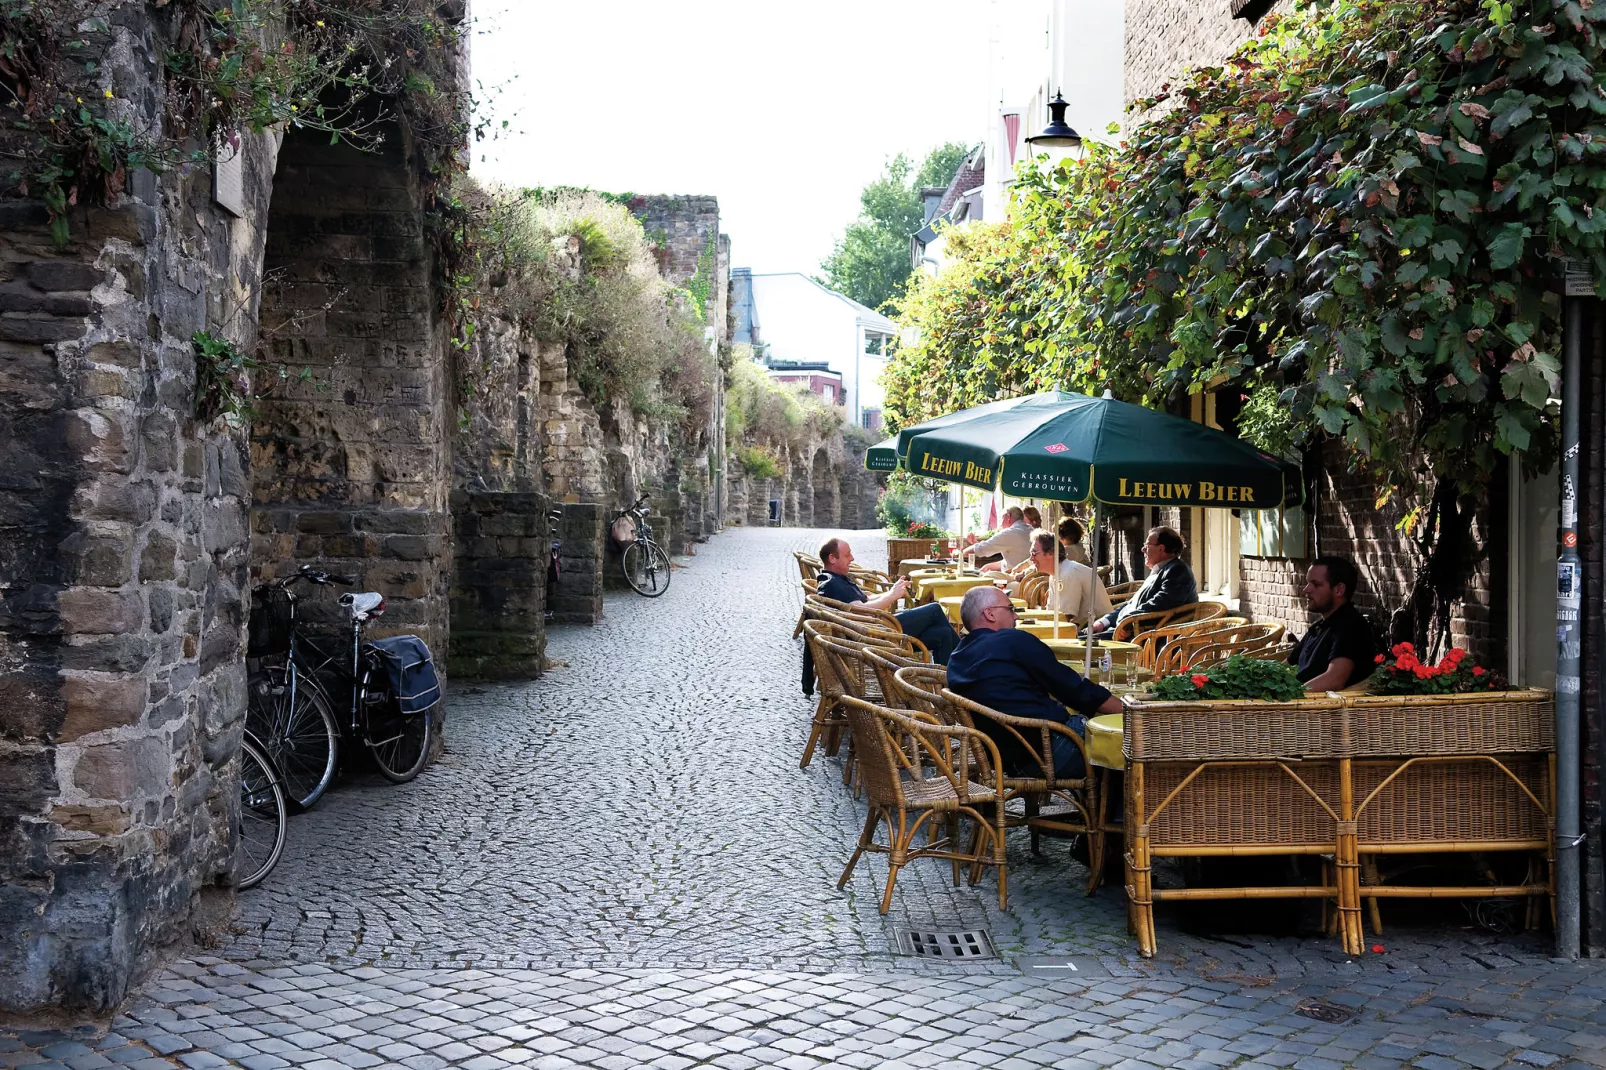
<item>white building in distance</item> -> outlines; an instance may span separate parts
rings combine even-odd
[[[776,375],[795,373],[799,366],[824,365],[841,377],[843,403],[849,422],[866,429],[879,430],[884,399],[881,377],[887,362],[887,348],[897,329],[892,320],[826,287],[800,272],[756,273],[747,268],[733,268],[731,275],[731,299],[735,323],[732,342],[751,345],[764,364]]]

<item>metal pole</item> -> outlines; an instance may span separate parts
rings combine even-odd
[[[1580,800],[1581,606],[1584,578],[1582,561],[1577,552],[1580,431],[1582,393],[1583,297],[1574,295],[1570,279],[1564,309],[1562,389],[1562,465],[1560,507],[1563,548],[1557,564],[1557,635],[1558,647],[1555,708],[1557,755],[1556,809],[1557,955],[1576,959],[1580,953]]]
[[[1098,528],[1101,510],[1098,502],[1095,498],[1091,515],[1092,525],[1088,532],[1092,546],[1092,566],[1095,576],[1095,583],[1101,583],[1097,576],[1100,563],[1100,542]],[[1091,678],[1093,641],[1094,637],[1093,627],[1098,618],[1089,610],[1089,629],[1083,641],[1084,649],[1084,678]]]

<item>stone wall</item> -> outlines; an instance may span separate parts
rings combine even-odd
[[[281,150],[268,229],[260,320],[264,357],[271,363],[252,427],[252,564],[267,579],[309,563],[356,576],[360,587],[385,594],[388,610],[373,634],[417,633],[437,652],[446,648],[450,556],[448,503],[451,412],[445,340],[435,318],[421,192],[400,130],[393,130],[378,152],[364,152],[311,132],[291,132]],[[335,621],[334,590],[307,598],[305,615],[314,623]],[[289,376],[274,382],[275,366],[284,366]]]
[[[1180,87],[1186,69],[1221,63],[1233,49],[1256,34],[1256,22],[1232,15],[1243,0],[1196,0],[1187,4],[1172,0],[1125,0],[1124,103],[1158,94],[1165,83]],[[1253,2],[1248,9],[1257,12],[1267,8],[1286,13],[1291,0],[1278,0],[1274,3]]]
[[[768,524],[770,499],[782,501],[782,524],[792,526],[855,530],[878,527],[874,512],[884,480],[878,474],[864,470],[863,459],[867,445],[861,436],[837,432],[823,438],[812,438],[800,445],[783,447],[777,453],[784,474],[775,478],[759,478],[747,474],[735,454],[728,456],[726,524],[761,526]]]
[[[451,496],[456,549],[451,584],[451,627],[448,666],[453,679],[531,679],[543,672],[546,641],[544,614],[546,610],[550,545],[547,516],[549,499],[535,492],[457,491]]]
[[[195,421],[196,359],[190,336],[201,329],[248,345],[252,337],[264,215],[277,147],[273,137],[244,137],[247,214],[237,219],[213,205],[206,171],[132,176],[132,189],[110,209],[75,209],[66,248],[52,245],[42,207],[26,202],[0,203],[0,454],[8,460],[0,474],[0,963],[0,1011],[29,1012],[46,1006],[109,1011],[159,948],[211,923],[206,900],[215,889],[227,903],[244,697],[242,650],[249,485],[241,440],[225,426]],[[133,100],[160,101],[160,73],[139,60],[156,52],[152,27],[136,17],[116,27],[105,74]]]
[[[42,207],[30,201],[0,201],[0,457],[0,668],[0,963],[0,1012],[109,1011],[163,948],[219,923],[229,907],[245,673],[242,643],[252,556],[269,571],[308,560],[356,572],[392,600],[391,630],[420,631],[439,649],[445,637],[446,456],[440,431],[449,402],[417,189],[417,162],[398,129],[381,152],[369,156],[302,134],[241,136],[239,214],[214,203],[210,170],[187,165],[158,176],[136,170],[110,209],[74,208],[67,247],[52,245]],[[122,5],[96,42],[99,82],[135,129],[159,129],[165,114],[162,34],[170,20],[142,5]],[[266,360],[255,387],[276,384],[249,439],[227,419],[196,420],[198,330]]]

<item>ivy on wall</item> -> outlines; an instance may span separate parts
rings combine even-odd
[[[920,341],[899,351],[888,373],[889,417],[905,423],[960,405],[1058,385],[1166,406],[1193,392],[1232,385],[1251,399],[1244,428],[1270,447],[1295,448],[1332,437],[1407,506],[1404,528],[1417,537],[1430,573],[1443,553],[1461,553],[1474,501],[1505,458],[1518,450],[1531,469],[1546,465],[1556,450],[1555,389],[1561,328],[1556,259],[1575,258],[1606,282],[1606,91],[1601,36],[1606,4],[1584,0],[1307,0],[1286,17],[1268,16],[1261,33],[1221,66],[1196,71],[1168,97],[1135,102],[1152,115],[1118,148],[1093,147],[1085,161],[1048,169],[1020,168],[1010,223],[963,232],[957,263],[912,288],[901,315]],[[1459,580],[1440,569],[1434,581],[1439,615]]]
[[[401,113],[432,177],[461,169],[456,157],[467,136],[468,109],[455,72],[461,31],[441,6],[427,0],[179,0],[150,6],[163,31],[159,42],[165,110],[160,118],[140,114],[105,62],[115,35],[108,14],[119,5],[89,0],[0,0],[0,99],[6,110],[0,137],[0,194],[39,198],[46,207],[57,243],[69,240],[69,210],[80,204],[110,204],[125,190],[130,172],[142,168],[160,172],[186,164],[205,164],[239,133],[284,125],[329,133],[330,138],[369,146],[384,138],[390,119]]]

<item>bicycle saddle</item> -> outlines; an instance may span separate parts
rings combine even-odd
[[[382,594],[371,592],[344,594],[339,599],[341,605],[349,608],[353,616],[359,620],[383,613],[384,609],[384,598]]]

